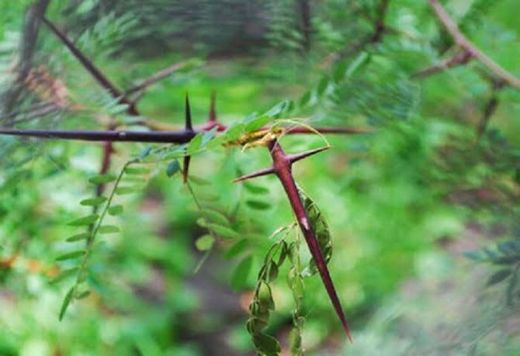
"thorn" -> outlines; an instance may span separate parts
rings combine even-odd
[[[275,169],[272,167],[268,167],[270,168],[263,169],[253,173],[236,178],[233,182],[235,183],[247,180],[258,177],[275,173]]]
[[[326,150],[330,148],[330,146],[325,146],[323,147],[292,155],[289,155],[288,158],[291,163],[301,160],[308,157]]]
[[[192,119],[189,98],[188,94],[186,92],[185,103],[185,126],[186,130],[191,131],[193,131]]]
[[[211,94],[210,108],[208,122],[211,123],[216,123],[216,92],[214,89]]]
[[[186,184],[188,180],[189,169],[191,158],[191,156],[185,156],[183,160],[183,169],[182,173],[183,179],[183,183],[185,183]]]

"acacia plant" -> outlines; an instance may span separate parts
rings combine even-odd
[[[243,256],[243,251],[254,250],[258,242],[243,237],[252,233],[251,221],[271,205],[262,197],[270,192],[256,178],[274,175],[285,192],[286,202],[296,222],[271,228],[272,235],[258,237],[268,243],[250,296],[247,329],[258,353],[269,355],[281,353],[280,343],[270,331],[276,296],[272,287],[280,274],[286,275],[293,302],[289,348],[293,355],[303,354],[302,338],[305,316],[304,300],[308,278],[318,274],[332,306],[348,338],[353,341],[341,301],[344,297],[333,281],[328,265],[334,252],[328,220],[316,201],[300,187],[292,165],[334,147],[327,142],[331,138],[343,142],[362,136],[362,150],[370,151],[366,146],[385,147],[385,139],[397,136],[395,153],[403,168],[410,163],[414,185],[429,188],[435,196],[452,199],[453,204],[465,205],[457,195],[470,180],[466,165],[460,164],[469,156],[506,181],[511,179],[511,168],[518,176],[517,152],[503,141],[498,142],[489,126],[501,100],[510,106],[510,97],[500,95],[520,90],[520,80],[471,42],[464,33],[481,14],[472,13],[490,4],[476,0],[458,24],[438,0],[430,0],[428,5],[387,0],[350,2],[332,1],[319,5],[308,1],[254,2],[242,9],[243,1],[230,1],[248,15],[243,17],[263,30],[229,37],[253,53],[257,47],[318,63],[323,73],[306,83],[306,88],[281,99],[269,109],[250,108],[252,113],[240,120],[226,121],[227,115],[217,112],[218,90],[206,97],[184,94],[184,127],[180,128],[146,107],[147,93],[173,76],[188,77],[205,68],[206,62],[198,58],[182,59],[130,84],[130,78],[118,78],[127,85],[119,86],[98,61],[117,68],[120,54],[137,46],[150,46],[145,42],[180,35],[178,42],[164,44],[164,48],[190,54],[189,41],[198,43],[215,56],[230,49],[228,42],[215,43],[209,20],[190,29],[191,19],[213,19],[190,9],[190,2],[178,1],[156,16],[150,25],[147,5],[140,2],[76,1],[64,8],[47,0],[38,0],[28,6],[15,65],[9,69],[10,77],[3,85],[1,127],[3,150],[13,155],[6,165],[20,165],[36,156],[31,147],[46,149],[42,141],[59,144],[65,140],[102,143],[97,174],[88,177],[92,194],[78,202],[89,213],[72,218],[68,225],[79,229],[64,240],[68,243],[46,272],[52,282],[66,287],[57,317],[66,319],[68,307],[82,299],[104,294],[98,256],[105,251],[102,234],[120,234],[126,204],[125,195],[141,193],[160,172],[181,181],[185,192],[191,197],[199,215],[198,225],[205,232],[194,243],[205,254],[198,266],[199,270],[213,249],[229,256]],[[421,108],[420,84],[454,70],[471,71],[490,91],[471,135],[455,133],[454,123],[429,126],[421,120],[436,103],[440,94],[433,94]],[[257,150],[268,152],[272,165],[249,174],[236,164],[234,183],[246,192],[235,207],[215,204],[216,177],[193,174],[192,161],[207,159],[207,155],[224,151],[227,160],[235,154],[254,158]],[[508,303],[515,304],[519,249],[518,242],[509,239],[498,246],[498,252],[469,253],[473,259],[509,265],[491,276],[491,285],[509,278]],[[418,28],[399,27],[399,5],[404,12],[420,9],[431,26],[420,33]],[[240,286],[254,264],[250,253],[239,262],[232,278]],[[209,100],[209,114],[200,126],[189,100]],[[301,145],[322,143],[320,147],[289,154],[281,147],[284,140]],[[79,71],[93,80],[88,89],[66,82],[81,78]],[[20,170],[12,169],[3,184],[7,187],[21,179]],[[12,268],[19,250],[0,262],[7,269]],[[516,193],[509,191],[500,201],[506,211]],[[349,187],[362,193],[368,189],[351,177]],[[74,18],[65,27],[58,24],[63,13]],[[169,15],[178,16],[180,26],[168,27]],[[249,14],[268,12],[267,24]],[[218,8],[220,2],[207,2],[208,13]],[[432,152],[425,164],[416,156]],[[395,168],[387,168],[393,177],[401,172]],[[342,5],[349,14],[336,15]],[[342,176],[349,177],[349,169],[341,169]],[[493,160],[492,154],[498,152],[501,159]],[[444,154],[454,159],[439,160]],[[459,145],[450,141],[455,135]],[[438,132],[420,132],[426,128]],[[516,211],[510,211],[513,222]],[[443,111],[434,109],[435,116]],[[385,224],[374,219],[373,224]]]

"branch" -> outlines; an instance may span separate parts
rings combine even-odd
[[[42,16],[44,15],[50,1],[51,0],[39,0],[38,2],[31,6],[27,12],[21,42],[20,54],[17,65],[17,74],[12,87],[2,95],[2,112],[7,113],[12,112],[22,92],[23,85],[31,69]],[[8,119],[8,125],[12,124]]]
[[[438,0],[428,0],[436,16],[446,30],[451,36],[457,45],[470,55],[470,56],[483,64],[491,72],[497,77],[509,85],[519,90],[520,90],[520,79],[512,74],[502,67],[478,48],[464,36],[453,19],[450,16]]]
[[[121,103],[128,105],[127,112],[131,115],[138,116],[139,114],[134,103],[130,101],[125,97],[123,92],[119,89],[99,70],[91,60],[87,58],[75,44],[58,28],[49,20],[43,16],[43,21],[49,28],[62,42],[98,83],[112,95],[115,99],[119,99]]]
[[[421,70],[411,75],[411,79],[423,79],[430,76],[454,67],[467,64],[472,58],[472,57],[468,52],[464,51],[455,54],[454,56],[445,59],[440,62],[433,65],[427,68]]]
[[[166,78],[176,71],[184,67],[189,64],[189,60],[185,62],[173,64],[158,71],[147,78],[139,81],[137,84],[126,91],[125,94],[127,96],[140,92],[146,89],[157,82],[162,80]]]

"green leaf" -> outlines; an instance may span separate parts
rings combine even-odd
[[[100,196],[100,197],[85,199],[81,201],[80,200],[80,205],[87,206],[98,206],[105,202],[107,199],[106,197]]]
[[[512,271],[509,269],[503,269],[493,274],[488,280],[486,285],[489,286],[495,285],[496,284],[504,280],[511,275]]]
[[[196,176],[191,176],[190,174],[189,180],[195,184],[200,185],[209,185],[212,183],[207,180]]]
[[[230,224],[228,219],[225,215],[220,212],[216,210],[205,208],[202,212],[202,213],[207,220],[214,223],[221,225],[226,225]]]
[[[225,257],[230,258],[235,257],[243,252],[247,249],[248,245],[248,240],[246,239],[241,239],[232,245],[229,249],[225,254]]]
[[[200,237],[196,240],[195,244],[196,248],[200,251],[206,251],[212,248],[213,244],[214,244],[215,240],[212,235],[207,234]]]
[[[262,128],[272,121],[272,118],[268,116],[261,116],[259,117],[254,119],[250,122],[246,124],[245,129],[246,132],[250,132],[255,131]]]
[[[166,171],[166,175],[169,177],[171,177],[180,171],[180,164],[178,160],[174,160],[168,164]]]
[[[75,290],[75,289],[73,286],[67,293],[65,296],[60,309],[59,316],[59,317],[60,322],[63,318],[69,306],[74,294]]]
[[[273,106],[270,110],[267,111],[264,115],[268,117],[275,117],[279,115],[287,108],[289,103],[287,102],[289,101],[285,100],[283,101],[282,101]]]
[[[129,166],[125,168],[125,172],[126,174],[135,175],[139,175],[148,174],[152,171],[148,168],[146,167],[139,167]]]
[[[279,342],[273,337],[263,333],[258,333],[253,336],[253,341],[257,349],[266,355],[277,355],[281,352],[281,348]]]
[[[56,256],[56,261],[63,261],[73,259],[75,259],[84,255],[85,253],[86,252],[82,250],[80,251],[75,251],[64,254],[57,257]]]
[[[116,189],[115,193],[118,195],[126,195],[135,193],[139,192],[142,188],[141,186],[123,186],[116,188]]]
[[[196,152],[201,146],[203,138],[203,132],[199,133],[189,142],[187,147],[186,150],[187,155],[190,155]]]
[[[244,130],[244,125],[240,123],[238,123],[228,128],[225,133],[227,140],[233,140],[237,139],[243,134]]]
[[[102,184],[106,184],[114,181],[118,178],[115,175],[111,174],[108,174],[104,175],[100,175],[94,176],[89,179],[89,182],[96,185]]]
[[[50,282],[51,284],[55,284],[60,283],[60,282],[73,276],[77,273],[78,269],[79,268],[75,267],[73,268],[67,269],[60,271],[59,275],[53,278]]]
[[[111,225],[104,225],[99,228],[98,233],[103,234],[111,234],[120,232],[120,230],[117,226]]]
[[[79,300],[83,299],[87,297],[92,293],[88,290],[84,290],[86,291],[79,292],[75,294],[75,299],[78,300]]]
[[[270,208],[271,206],[271,204],[266,202],[254,200],[247,200],[246,203],[247,206],[253,209],[260,210],[266,210]]]
[[[245,181],[243,185],[248,191],[254,194],[265,194],[269,193],[269,189],[265,188],[266,187],[256,185],[251,183],[247,181]]]
[[[113,205],[115,206],[111,206],[108,210],[108,214],[112,216],[120,215],[123,211],[123,206],[121,205]]]
[[[312,96],[312,92],[311,91],[307,91],[307,92],[303,94],[299,101],[299,106],[302,107],[306,106],[311,100]]]
[[[262,281],[259,282],[258,293],[258,298],[260,305],[265,307],[271,310],[275,309],[274,301],[272,297],[272,294],[270,286],[266,282]]]
[[[317,96],[319,97],[323,95],[328,87],[330,82],[329,78],[325,76],[320,81],[317,87]]]
[[[216,224],[210,223],[209,225],[208,223],[208,228],[213,231],[218,235],[223,238],[239,238],[240,236],[238,233],[230,228]]]
[[[97,220],[99,217],[100,216],[96,214],[92,214],[87,216],[86,216],[72,221],[68,223],[68,225],[73,226],[87,226],[92,224],[97,221]]]
[[[82,240],[88,239],[90,236],[90,232],[83,232],[85,233],[80,233],[67,238],[65,241],[68,242],[76,242]]]
[[[249,255],[242,259],[241,261],[237,266],[234,271],[231,278],[231,284],[233,288],[237,290],[242,289],[248,285],[248,278],[251,272],[253,264],[253,255]]]

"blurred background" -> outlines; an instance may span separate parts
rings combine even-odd
[[[143,129],[132,114],[94,79],[57,36],[39,20],[43,12],[117,87],[127,90],[165,68],[174,68],[161,80],[139,92],[138,112],[163,124],[183,128],[185,92],[190,94],[194,125],[207,122],[212,92],[216,93],[217,120],[230,126],[288,99],[295,106],[283,116],[300,125],[362,128],[370,133],[359,135],[327,135],[331,150],[295,165],[293,176],[320,209],[329,226],[333,247],[329,268],[353,332],[353,345],[344,335],[318,275],[305,279],[301,310],[303,318],[302,343],[306,355],[520,355],[520,328],[518,272],[520,265],[520,90],[505,84],[478,61],[465,59],[426,1],[400,0],[294,0],[266,1],[106,0],[0,1],[0,127],[47,129],[106,129],[113,120],[133,130]],[[70,282],[53,282],[62,267],[55,258],[68,249],[65,239],[79,230],[66,224],[91,211],[78,203],[93,194],[88,179],[99,172],[103,145],[68,141],[24,139],[2,136],[0,142],[0,355],[254,355],[256,350],[245,326],[257,278],[265,255],[277,238],[271,234],[295,220],[281,186],[274,177],[259,178],[248,188],[231,182],[235,177],[270,165],[266,149],[219,146],[193,156],[190,173],[198,178],[191,193],[178,174],[169,178],[167,162],[154,164],[146,185],[136,194],[117,197],[125,212],[110,219],[122,232],[99,237],[89,269],[90,296],[72,304],[61,322],[57,318]],[[442,3],[467,37],[509,72],[520,75],[520,29],[518,0],[450,0]],[[271,286],[275,307],[266,332],[280,340],[283,355],[291,354],[289,343],[294,303],[285,265]],[[238,236],[205,244],[207,232],[193,196],[229,217]],[[115,143],[110,170],[116,174],[127,161],[151,145]],[[323,146],[320,135],[296,135],[282,139],[288,153]]]

